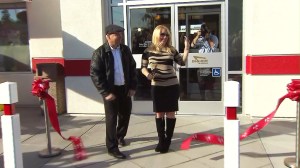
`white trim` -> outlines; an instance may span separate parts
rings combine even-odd
[[[238,74],[242,75],[243,73],[243,71],[227,71],[228,76],[229,75],[234,74]],[[228,65],[228,64],[227,63],[227,65]]]
[[[224,68],[225,70],[226,75],[225,76],[225,81],[229,80],[228,79],[229,72],[228,68],[229,70],[229,66],[228,49],[229,46],[228,41],[228,31],[229,33],[228,24],[228,19],[229,21],[228,12],[228,6],[229,8],[228,2],[229,4],[228,0],[225,0],[224,7],[224,9],[221,9],[225,11],[223,12],[221,12],[225,14],[225,15],[224,19],[226,20],[224,27],[225,25],[225,30],[224,39],[222,41],[225,45],[224,44],[224,49],[221,51],[225,52]]]
[[[124,33],[124,40],[126,45],[128,45],[129,44],[128,39],[128,38],[127,34],[131,32],[128,32],[129,28],[128,29],[127,18],[128,14],[127,7],[126,5],[123,5],[123,17],[124,23],[123,21],[124,25],[124,28],[126,33]],[[126,2],[126,0],[123,0],[123,4],[127,3]]]

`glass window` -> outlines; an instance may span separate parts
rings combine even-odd
[[[144,50],[148,47],[152,40],[152,35],[154,28],[158,25],[162,25],[160,24],[167,26],[170,30],[171,22],[171,8],[169,7],[154,7],[156,8],[151,8],[131,9],[130,12],[130,16],[131,38],[131,43],[132,53],[135,54],[142,54]]]
[[[243,13],[242,11],[243,1],[239,0],[229,0],[229,9],[228,18],[229,16],[228,22],[229,20],[228,29],[229,29],[228,36],[229,37],[228,42],[228,65],[228,70],[231,71],[242,71],[242,26],[243,22],[242,21]]]
[[[0,4],[0,72],[19,72],[30,71],[30,61],[28,40],[28,35],[27,14],[26,9],[24,3],[24,8],[18,6],[18,7],[12,5],[6,4],[5,5]]]
[[[228,68],[229,72],[228,76],[228,80],[231,80],[238,81],[240,85],[240,106],[238,109],[238,113],[242,113],[242,76],[242,72],[240,72],[241,74],[230,74],[230,71],[242,71],[242,58],[243,58],[242,51],[242,29],[243,19],[242,21],[243,15],[243,1],[239,0],[230,0],[228,1],[229,5],[228,22],[229,22],[228,27],[228,38],[229,36],[228,43]]]
[[[212,72],[212,68],[181,68],[179,69],[180,77],[180,100],[183,101],[221,101],[221,97],[222,93],[221,86],[222,78],[219,76],[214,76]]]
[[[152,100],[151,95],[151,81],[146,78],[142,73],[140,68],[136,70],[138,82],[135,97],[134,95],[134,100]],[[150,73],[150,71],[152,70],[148,69]]]
[[[118,5],[118,3],[122,3],[124,1],[122,0],[111,0],[111,4],[114,5]]]
[[[190,39],[191,44],[190,53],[205,53],[220,52],[220,46],[219,42],[221,41],[220,36],[220,25],[221,5],[201,5],[203,6],[181,7],[178,8],[178,28],[179,32],[178,36],[179,46],[179,52],[183,52],[184,46],[184,35]]]
[[[124,27],[124,23],[123,12],[123,7],[119,7],[120,6],[116,7],[112,7],[112,23],[118,25],[122,27]]]

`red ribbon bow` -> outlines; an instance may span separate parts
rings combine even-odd
[[[268,115],[252,125],[244,131],[244,133],[240,135],[240,140],[242,140],[254,133],[257,132],[269,124],[269,123],[273,118],[279,107],[284,100],[284,99],[288,98],[292,100],[292,101],[296,101],[299,102],[300,100],[300,79],[292,79],[292,82],[287,85],[287,89],[288,93],[280,98],[279,99],[276,107],[274,111],[273,111]],[[220,145],[224,145],[224,137],[222,136],[212,134],[202,133],[195,133],[189,137],[184,140],[181,145],[181,149],[185,150],[190,148],[190,143],[194,140],[201,141],[207,143]]]
[[[53,98],[53,97],[50,96],[47,91],[49,88],[49,80],[43,80],[39,78],[39,79],[34,80],[32,84],[32,91],[31,91],[33,95],[38,97],[44,100],[47,105],[47,109],[50,121],[52,125],[52,126],[55,130],[64,140],[68,140],[72,142],[75,155],[74,158],[76,160],[82,160],[86,158],[87,157],[82,141],[80,137],[71,136],[68,138],[64,138],[66,137],[62,136],[60,126],[58,120],[55,102]]]

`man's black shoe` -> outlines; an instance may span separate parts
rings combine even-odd
[[[109,151],[108,154],[118,159],[126,159],[126,155],[125,155],[118,150],[113,150],[115,151]]]
[[[123,147],[126,146],[127,146],[127,145],[126,141],[122,138],[120,139],[118,139],[118,144]]]

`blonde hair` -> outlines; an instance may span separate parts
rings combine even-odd
[[[152,43],[149,47],[148,50],[153,51],[160,51],[164,50],[170,53],[174,53],[175,52],[175,48],[173,47],[171,43],[172,41],[170,30],[165,26],[163,25],[158,25],[154,30],[152,36]],[[165,30],[168,34],[169,35],[166,43],[165,46],[161,46],[159,45],[160,43],[160,34],[162,30]]]

